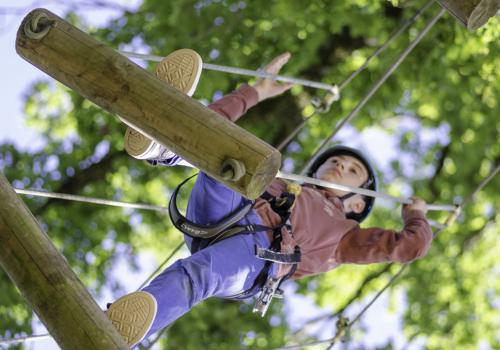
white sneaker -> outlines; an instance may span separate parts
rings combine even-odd
[[[175,88],[189,96],[193,95],[199,81],[202,69],[202,60],[198,53],[190,49],[181,49],[175,51],[163,59],[157,66],[155,72],[158,78],[166,82]],[[132,128],[128,127],[124,137],[124,146],[128,154],[137,159],[153,160],[158,161],[164,160],[176,155],[164,147],[138,132]]]
[[[143,291],[138,291],[124,296],[112,303],[106,313],[113,325],[122,336],[131,348],[143,340],[151,328],[157,312],[157,303],[155,298],[150,293]]]

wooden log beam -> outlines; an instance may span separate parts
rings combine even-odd
[[[198,168],[250,199],[258,198],[275,176],[280,166],[281,156],[278,151],[258,138],[207,108],[197,101],[186,96],[112,49],[106,46],[46,9],[36,9],[29,13],[24,19],[17,33],[16,48],[19,55],[40,69],[111,113],[117,115],[124,121],[139,131],[167,147]],[[221,171],[223,164],[230,168],[234,164],[226,160],[235,160],[243,164],[244,174],[239,180],[226,180]]]
[[[129,349],[124,340],[112,325],[104,313],[95,302],[78,278],[44,232],[40,228],[35,218],[23,202],[19,199],[6,178],[0,172],[0,264],[47,328],[53,337],[62,349],[100,350],[119,349]]]
[[[441,6],[449,12],[470,30],[476,30],[487,23],[489,19],[497,14],[500,8],[500,0],[438,0]]]

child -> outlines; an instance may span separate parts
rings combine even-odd
[[[413,203],[403,207],[404,229],[400,232],[378,228],[361,229],[359,224],[371,211],[375,199],[357,194],[307,185],[302,185],[300,194],[296,194],[287,220],[287,213],[278,213],[272,199],[287,192],[287,184],[276,178],[267,189],[265,198],[257,199],[249,213],[239,221],[238,225],[252,225],[257,232],[235,235],[212,244],[193,245],[193,238],[185,235],[186,244],[194,254],[186,258],[176,261],[141,291],[129,294],[115,301],[106,312],[131,347],[145,337],[169,325],[200,302],[210,297],[229,298],[249,298],[262,288],[262,275],[280,282],[287,274],[296,279],[328,271],[343,263],[407,262],[425,255],[432,241],[432,232],[426,220],[426,204],[422,199],[413,198]],[[309,170],[310,176],[340,184],[376,190],[375,172],[366,158],[357,150],[340,145],[326,151],[318,157]],[[195,224],[215,224],[249,202],[242,196],[200,171],[190,196],[186,218]],[[290,88],[291,84],[282,84],[263,78],[251,86],[245,85],[208,107],[234,122],[255,104],[265,99],[279,95]],[[126,134],[126,149],[137,158],[145,159],[154,164],[175,165],[182,161],[179,157],[141,135],[130,130]],[[174,62],[175,53],[165,59],[159,66],[169,65],[170,70],[178,70],[192,85],[182,88],[177,79],[163,76],[169,83],[185,92],[193,91],[201,70],[201,60],[197,54],[189,50],[183,50],[183,58]],[[277,238],[282,252],[296,252],[300,247],[300,261],[298,265],[271,263],[255,256],[255,248],[269,248]],[[274,59],[266,68],[267,73],[277,74],[291,56],[286,52]],[[184,64],[189,61],[199,64]],[[265,228],[276,228],[274,232]]]

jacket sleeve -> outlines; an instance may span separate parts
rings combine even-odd
[[[231,121],[235,122],[253,106],[258,103],[258,93],[254,88],[248,85],[243,85],[241,88],[223,97],[207,107]]]
[[[425,214],[420,211],[403,209],[404,229],[400,232],[378,228],[373,228],[363,229],[358,226],[347,233],[342,239],[337,249],[335,257],[338,263],[353,263],[364,264],[380,262],[408,262],[425,256],[430,246],[433,236],[432,231],[426,219]]]

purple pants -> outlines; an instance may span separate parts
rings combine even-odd
[[[210,297],[230,297],[249,289],[264,266],[265,261],[258,259],[254,256],[254,246],[269,247],[271,243],[265,231],[251,234],[241,234],[228,238],[195,253],[187,258],[179,260],[166,269],[147,286],[143,290],[152,294],[158,302],[158,311],[148,336],[167,326],[187,312],[195,305]],[[212,224],[220,220],[242,205],[244,200],[242,196],[206,175],[200,172],[198,176],[189,200],[186,217],[197,224]],[[260,218],[253,210],[238,224],[261,224]],[[185,236],[186,244],[191,247],[192,237]],[[269,273],[276,273],[274,263]]]

